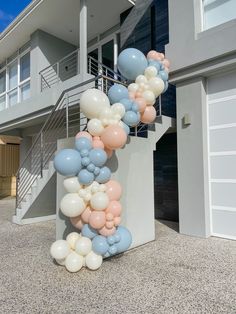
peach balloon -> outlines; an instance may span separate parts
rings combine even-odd
[[[164,59],[163,61],[163,65],[168,68],[170,67],[170,61],[168,59]]]
[[[114,222],[112,221],[107,221],[105,225],[107,227],[105,228],[112,229],[114,226]]]
[[[90,216],[89,219],[89,224],[95,229],[100,229],[105,225],[106,221],[106,216],[104,211],[93,211]]]
[[[112,221],[114,219],[114,215],[112,213],[108,212],[106,214],[106,220],[108,221]],[[106,209],[106,211],[107,211],[107,210]]]
[[[121,217],[116,217],[115,216],[114,221],[115,226],[118,226],[121,222]]]
[[[84,225],[84,223],[82,219],[81,220],[81,216],[77,216],[77,217],[70,218],[70,220],[71,222],[74,227],[80,230],[82,230],[82,229]]]
[[[162,62],[165,58],[165,55],[163,53],[159,53],[159,55],[161,59]]]
[[[94,138],[93,139],[92,144],[93,148],[99,148],[104,149],[104,145],[102,141],[101,141],[99,137],[97,138],[98,137]]]
[[[105,184],[106,188],[106,193],[110,201],[115,200],[119,200],[121,197],[122,192],[122,188],[118,181],[112,180],[110,180]]]
[[[147,105],[146,104],[145,100],[142,98],[137,98],[136,97],[135,102],[138,106],[138,108],[140,113],[143,113]]]
[[[156,57],[158,53],[154,50],[150,50],[152,51],[149,51],[147,55],[147,59],[151,59],[155,60],[155,56]]]
[[[138,98],[142,98],[142,92],[139,92],[139,90],[136,94],[136,100]]]
[[[83,221],[83,222],[88,223],[89,222],[89,218],[92,212],[90,207],[87,207],[83,212],[81,215],[81,217]]]
[[[111,125],[107,127],[106,127],[101,136],[101,139],[106,147],[109,149],[113,149],[112,150],[120,148],[124,146],[127,140],[127,135],[123,128],[118,125]]]
[[[136,95],[136,93],[134,92],[129,92],[129,98],[132,100],[134,100]]]
[[[92,141],[92,137],[89,133],[85,131],[80,131],[82,132],[77,133],[75,137],[77,139],[82,138],[80,137],[85,137]]]
[[[104,149],[107,155],[108,159],[112,157],[113,153],[113,150],[106,148]]]
[[[106,210],[108,216],[108,213],[113,214],[114,217],[116,217],[120,216],[122,211],[122,207],[119,201],[114,200],[110,202],[107,209]]]
[[[99,234],[104,235],[102,236],[107,236],[112,235],[116,232],[116,228],[114,227],[113,227],[110,229],[108,229],[105,225],[103,228],[99,230]]]
[[[150,123],[154,121],[156,117],[156,111],[154,107],[152,106],[147,106],[144,112],[141,116],[141,122],[146,123]]]

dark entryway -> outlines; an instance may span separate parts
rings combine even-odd
[[[163,136],[158,142],[156,146],[156,152],[154,152],[154,180],[155,202],[155,218],[158,219],[169,220],[179,222],[178,207],[178,187],[177,164],[177,138],[176,133],[171,133]]]

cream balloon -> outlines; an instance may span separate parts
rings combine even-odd
[[[72,232],[68,234],[66,238],[66,240],[72,250],[75,250],[75,245],[76,241],[82,236],[78,233],[76,232]]]
[[[92,196],[91,193],[86,193],[83,199],[85,200],[83,201],[89,202],[90,201]]]
[[[139,87],[137,83],[131,83],[130,85],[129,83],[128,90],[129,92],[133,92],[136,93],[137,92]]]
[[[164,83],[162,79],[158,77],[154,77],[156,78],[151,78],[149,81],[149,87],[155,95],[157,97],[162,93],[165,87]]]
[[[126,111],[124,105],[120,103],[116,103],[111,106],[111,111],[113,115],[119,115],[121,119],[122,117],[123,119],[123,115],[124,116]]]
[[[92,249],[92,243],[90,239],[86,237],[82,237],[76,241],[75,246],[75,252],[80,255],[85,256],[90,253],[90,252]]]
[[[83,199],[76,193],[67,193],[62,199],[60,204],[60,208],[62,212],[65,216],[73,218],[78,216],[85,210],[86,206],[86,205]]]
[[[82,187],[78,180],[78,177],[71,177],[64,179],[63,183],[65,190],[69,193],[77,193],[81,188]]]
[[[102,192],[97,192],[91,197],[90,204],[93,209],[98,210],[105,210],[107,207],[109,203],[109,199],[106,193]]]
[[[69,255],[70,251],[70,247],[66,240],[57,240],[52,244],[50,249],[50,253],[53,258],[57,260],[62,260],[66,258]]]
[[[83,114],[89,119],[98,118],[100,113],[102,109],[110,107],[110,103],[108,98],[105,93],[97,89],[87,89],[82,95],[80,101],[80,109]]]
[[[80,255],[75,252],[71,252],[67,257],[65,261],[65,266],[68,271],[73,273],[76,272],[77,272],[83,267],[84,263],[84,257]]]
[[[142,94],[142,96],[146,102],[147,105],[154,105],[156,100],[155,94],[150,90],[146,90],[148,91],[144,91]]]
[[[152,66],[150,66],[145,69],[145,73],[144,73],[146,78],[149,79],[155,77],[156,77],[157,73],[158,73],[156,67]]]
[[[99,118],[100,120],[107,119],[108,119],[108,120],[112,118],[112,114],[111,107],[107,108],[103,108],[99,114]]]
[[[96,270],[100,268],[102,264],[103,259],[102,256],[97,254],[92,251],[86,256],[85,260],[86,266],[91,270]]]
[[[104,130],[104,127],[100,119],[98,119],[94,118],[89,121],[87,125],[88,131],[91,135],[96,136],[100,136]]]
[[[139,77],[138,75],[135,81],[135,83],[139,84],[142,83],[147,83],[148,82],[147,78],[143,75],[139,75]]]
[[[65,266],[65,258],[63,259],[55,259],[56,263],[61,266]]]

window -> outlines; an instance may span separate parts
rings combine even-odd
[[[30,58],[29,45],[27,45],[25,49],[21,49],[15,53],[9,58],[8,58],[0,71],[0,111],[1,111],[7,108],[15,105],[19,102],[26,100],[30,97]]]
[[[204,29],[208,29],[224,23],[234,19],[236,18],[236,1],[234,0],[203,0],[203,27]]]

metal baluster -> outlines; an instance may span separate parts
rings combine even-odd
[[[44,150],[43,136],[43,132],[41,132],[40,135],[40,174],[42,178],[43,176],[43,164],[44,160],[42,159],[44,159],[44,155],[43,148]]]
[[[68,116],[69,110],[69,96],[67,92],[66,97],[66,136],[68,139],[69,135],[69,114]]]

